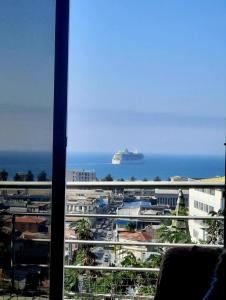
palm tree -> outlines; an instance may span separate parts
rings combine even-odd
[[[85,265],[95,265],[96,256],[91,250],[91,246],[86,244],[87,245],[79,245],[78,250],[75,254],[74,258],[73,260],[75,264],[77,263]],[[93,238],[93,234],[91,230],[91,226],[90,222],[86,219],[83,219],[76,222],[72,222],[70,225],[70,228],[74,229],[75,232],[79,240],[90,240]]]
[[[91,226],[90,222],[86,219],[83,219],[76,222],[73,222],[70,224],[70,228],[74,229],[74,230],[78,237],[78,239],[84,240],[88,240],[92,239],[93,235],[91,230]]]

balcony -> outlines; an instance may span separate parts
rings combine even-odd
[[[223,216],[211,216],[204,212],[198,215],[190,215],[191,205],[186,208],[189,214],[185,215],[178,214],[174,216],[169,206],[159,205],[153,194],[155,188],[176,190],[181,189],[191,191],[195,189],[206,188],[223,191],[224,183],[182,182],[75,182],[67,184],[66,193],[67,206],[73,203],[72,211],[66,213],[65,246],[65,299],[154,299],[154,295],[158,276],[161,258],[167,249],[173,247],[190,247],[196,244],[204,248],[223,248],[221,239],[194,241],[196,237],[189,227],[190,238],[184,241],[184,236],[179,237],[164,238],[164,231],[159,231],[163,224],[166,231],[173,226],[178,233],[193,221],[199,226],[201,221],[205,223],[207,230],[212,221],[223,229]],[[50,193],[51,183],[23,182],[0,182],[1,196],[1,232],[1,236],[7,238],[1,245],[1,250],[5,256],[1,264],[1,283],[0,290],[2,299],[29,299],[33,297],[40,299],[48,299],[49,289],[49,249],[51,229],[51,214]],[[82,220],[89,225],[90,235],[82,239],[75,227]],[[135,189],[140,201],[143,197],[151,203],[149,208],[146,202],[132,200],[132,205],[128,205],[127,190]],[[36,195],[35,205],[32,201],[28,204],[28,199],[30,195]],[[86,198],[86,208],[81,206],[81,200]],[[14,204],[19,191],[20,195],[18,205]],[[140,205],[139,209],[134,210],[133,205]],[[10,199],[14,206],[7,205]],[[100,196],[103,201],[100,205]],[[25,207],[21,202],[26,202]],[[29,211],[33,208],[34,212]]]

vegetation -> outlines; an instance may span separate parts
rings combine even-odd
[[[205,223],[204,224],[208,225],[208,228],[206,229],[207,237],[207,241],[205,241],[209,244],[218,244],[223,245],[224,243],[224,221],[222,220],[207,220],[203,222]],[[209,213],[212,216],[224,216],[224,212],[223,210],[219,210],[218,212],[213,211]]]
[[[25,178],[26,181],[33,181],[34,180],[34,176],[33,173],[29,170],[26,175]]]
[[[44,170],[40,172],[37,176],[37,181],[47,181],[48,179],[47,180],[47,175],[45,171]]]
[[[125,227],[128,231],[133,232],[136,228],[136,223],[134,222],[128,222]]]
[[[21,175],[20,176],[17,172],[14,176],[14,181],[23,181]]]
[[[7,181],[8,176],[8,172],[4,169],[0,171],[0,181]]]
[[[142,295],[149,294],[147,295],[154,294],[155,290],[155,286],[157,279],[157,272],[151,272],[147,273],[142,272],[122,271],[118,272],[88,271],[66,270],[65,273],[65,287],[66,291],[79,292],[79,282],[82,283],[82,289],[89,293],[104,293],[123,294],[127,294],[131,291]],[[161,256],[151,256],[144,262],[142,262],[134,256],[134,254],[130,252],[126,252],[126,255],[120,264],[125,267],[142,267],[151,268],[159,266]],[[91,250],[91,245],[79,245],[78,250],[74,253],[73,264],[82,265],[95,265],[96,256]],[[79,220],[81,221],[71,223],[70,227],[74,229],[79,239],[87,240],[93,238],[89,221],[85,219]],[[132,221],[130,226],[133,227]]]
[[[14,181],[32,181],[34,180],[34,176],[32,172],[30,170],[26,173],[16,173],[14,176]]]
[[[111,174],[109,174],[103,178],[102,177],[102,181],[113,181],[113,176],[112,178]]]
[[[190,237],[184,229],[176,228],[174,228],[170,226],[162,225],[158,230],[157,228],[157,233],[159,237],[160,242],[177,243],[190,243]]]
[[[120,179],[117,179],[117,181],[122,181],[120,182],[126,181],[122,178],[118,178]]]
[[[157,228],[157,233],[159,237],[160,242],[177,243],[190,243],[191,241],[188,225],[188,222],[184,220],[175,220],[169,221],[171,220],[166,220],[162,226],[158,229]],[[188,212],[187,208],[183,207],[184,206],[179,205],[178,210],[171,213],[173,215],[178,215],[185,216],[189,213]],[[184,203],[184,199],[180,199],[182,200],[182,204]],[[183,194],[180,196],[183,197]]]
[[[159,176],[155,176],[157,177],[154,177],[153,181],[161,181],[161,178]]]
[[[153,295],[155,292],[155,288],[157,280],[157,272],[148,272],[150,273],[143,272],[121,271],[116,272],[96,272],[90,277],[87,276],[85,280],[85,287],[87,292],[92,293],[104,293],[119,294],[123,295],[132,293],[142,295],[148,294],[149,295]],[[132,252],[128,252],[121,263],[122,266],[127,267],[137,267],[141,268],[143,267],[152,268],[157,266],[156,263],[156,255],[153,261],[153,255],[147,260],[143,264],[138,258],[137,260]],[[158,267],[161,257],[158,256]]]

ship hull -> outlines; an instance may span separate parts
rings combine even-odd
[[[143,159],[131,160],[118,160],[112,159],[112,164],[116,165],[125,164],[139,164],[143,163]]]

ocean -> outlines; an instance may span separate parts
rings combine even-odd
[[[146,179],[152,179],[158,175],[162,180],[166,180],[171,176],[177,175],[195,178],[202,178],[220,176],[224,176],[224,156],[187,155],[168,155],[144,154],[145,158],[143,163],[136,164],[116,165],[111,164],[112,154],[93,153],[69,153],[67,156],[67,169],[91,170],[95,170],[97,178],[100,179],[104,177],[108,174],[111,174],[114,179],[122,178],[127,179],[134,177],[141,180]],[[30,169],[35,176],[44,169],[51,179],[51,157],[50,153],[37,152],[33,153],[21,152],[0,152],[0,170],[5,169],[9,175],[9,179],[13,178],[16,172],[26,172]]]

